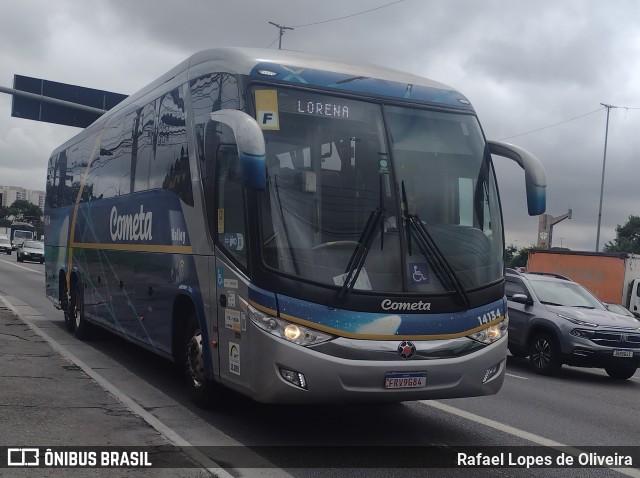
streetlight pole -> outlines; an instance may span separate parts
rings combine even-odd
[[[617,107],[602,103],[600,104],[607,109],[607,115],[605,135],[604,151],[602,171],[601,186],[600,192],[599,209],[597,228],[597,232],[596,245],[595,251],[599,252],[601,222],[602,212],[603,195],[604,185],[605,171],[607,148],[609,117],[610,109]]]

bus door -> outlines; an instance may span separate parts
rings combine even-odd
[[[244,185],[241,165],[235,145],[221,145],[217,148],[215,172],[215,217],[212,217],[215,240],[217,245],[215,267],[216,281],[216,297],[218,317],[220,374],[222,381],[232,382],[241,387],[248,383],[249,359],[249,340],[247,323],[248,282],[246,278],[247,264],[247,249],[245,221]]]

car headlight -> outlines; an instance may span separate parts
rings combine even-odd
[[[469,338],[488,345],[495,342],[501,338],[507,333],[508,327],[508,317],[507,316],[500,322],[490,326],[472,334],[468,335]]]
[[[596,332],[592,330],[587,330],[575,329],[570,332],[570,335],[577,337],[588,339],[592,338]]]
[[[262,312],[249,305],[248,308],[248,315],[251,321],[259,328],[271,334],[295,344],[305,346],[314,345],[334,339],[334,336],[323,332],[269,315]]]
[[[585,321],[577,319],[558,313],[557,315],[562,318],[571,322],[574,324],[582,326],[591,327],[598,327],[598,324],[592,323]]]

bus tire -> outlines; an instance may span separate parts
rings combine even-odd
[[[84,297],[82,283],[80,281],[76,282],[72,296],[71,305],[72,303],[71,310],[72,315],[71,318],[73,323],[72,327],[76,337],[80,340],[87,340],[90,336],[90,325],[85,318],[84,313]]]
[[[205,370],[202,335],[195,311],[192,311],[184,337],[184,343],[183,348],[184,354],[182,358],[184,369],[184,376],[188,393],[192,401],[201,408],[212,408],[219,392],[219,385],[205,375]]]

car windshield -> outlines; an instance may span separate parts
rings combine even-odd
[[[535,294],[542,303],[571,307],[579,307],[584,308],[606,310],[603,304],[585,288],[575,282],[556,280],[540,277],[530,278],[529,282]]]
[[[26,241],[22,244],[24,248],[29,248],[33,249],[44,250],[44,244],[39,242],[31,241]]]
[[[485,154],[485,141],[476,118],[472,115],[439,112],[378,104],[287,89],[257,88],[253,90],[257,114],[270,121],[264,126],[268,181],[266,190],[260,194],[260,218],[263,262],[270,268],[302,279],[332,286],[342,286],[354,261],[359,260],[363,263],[353,289],[436,294],[454,290],[452,277],[463,290],[477,289],[500,280],[502,273],[502,226],[494,173],[489,156]],[[418,240],[426,236],[432,239],[432,248],[419,247]],[[409,218],[413,218],[414,230],[407,228]],[[357,251],[366,247],[366,253],[358,256]],[[406,202],[404,218],[402,202]]]

